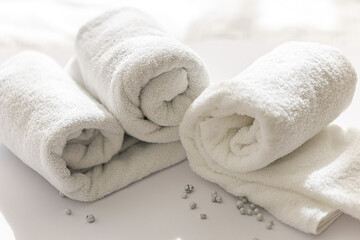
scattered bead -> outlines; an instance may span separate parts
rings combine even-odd
[[[248,215],[253,215],[253,211],[250,209],[248,209],[247,212]]]
[[[243,203],[247,203],[248,201],[249,200],[245,197],[242,197],[241,200]]]
[[[72,213],[71,209],[67,209],[69,208],[65,209],[66,216],[67,215],[71,215]]]
[[[93,223],[95,221],[95,217],[91,214],[90,214],[86,216],[86,219],[88,223]]]
[[[182,196],[183,199],[185,199],[189,196],[188,195],[187,193],[183,193]]]
[[[247,214],[246,213],[246,212],[245,208],[241,207],[240,209],[240,213],[243,215]]]
[[[191,209],[195,209],[197,206],[198,205],[194,202],[192,202],[189,204],[190,208]]]
[[[256,207],[254,204],[250,204],[250,209],[254,210]]]
[[[59,191],[59,196],[63,198],[67,197],[63,194],[63,193]]]
[[[191,193],[194,189],[194,186],[190,184],[186,184],[184,188],[187,193]]]
[[[260,209],[259,208],[255,208],[254,211],[255,215],[256,214],[260,213]]]
[[[217,195],[217,191],[212,191],[211,193],[212,197],[213,195]]]
[[[238,207],[239,209],[243,207],[244,205],[244,203],[240,200],[236,202],[237,209]]]
[[[200,216],[201,219],[206,219],[207,217],[207,215],[203,213],[201,213]]]
[[[266,227],[268,229],[272,229],[273,224],[269,223],[268,223]]]
[[[212,202],[216,202],[217,195],[213,195],[211,198]]]
[[[263,219],[264,219],[262,214],[260,213],[259,212],[256,216],[257,220],[259,221],[263,221]]]
[[[266,228],[268,229],[272,229],[272,228],[274,224],[272,220],[267,224]]]
[[[216,196],[216,201],[217,203],[221,203],[222,201],[222,197],[220,196]]]

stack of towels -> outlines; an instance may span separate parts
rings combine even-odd
[[[191,103],[208,86],[208,74],[203,62],[197,54],[165,33],[148,15],[133,9],[122,9],[116,11],[108,12],[91,21],[81,28],[76,39],[76,56],[69,63],[66,71],[47,56],[33,52],[25,52],[11,58],[0,67],[0,140],[25,163],[39,173],[61,192],[70,198],[82,201],[94,201],[152,173],[170,166],[186,158],[185,152],[181,144],[178,129],[184,114]]]
[[[283,44],[258,60],[235,78],[208,86],[208,75],[205,65],[197,54],[168,35],[147,15],[133,9],[122,9],[105,13],[80,28],[76,41],[76,53],[64,70],[48,57],[40,53],[24,52],[10,59],[0,67],[0,140],[24,162],[44,177],[60,191],[70,198],[82,201],[96,200],[148,175],[188,158],[192,170],[207,180],[214,182],[236,196],[248,196],[252,202],[262,206],[281,221],[302,231],[317,234],[325,229],[344,211],[360,220],[360,130],[346,129],[334,125],[328,126],[351,103],[357,79],[354,69],[341,52],[335,48],[315,43],[292,42]]]

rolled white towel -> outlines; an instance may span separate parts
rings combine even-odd
[[[78,73],[72,77],[108,108],[121,123],[127,133],[141,140],[149,142],[169,142],[179,140],[178,127],[186,110],[193,101],[208,85],[208,74],[204,64],[198,55],[189,48],[175,40],[166,33],[147,15],[137,10],[129,8],[107,12],[88,23],[80,29],[76,41],[76,57],[70,61],[66,69],[70,74]]]
[[[44,177],[55,187],[70,198],[83,201],[93,201],[121,188],[154,172],[174,164],[185,158],[185,154],[180,141],[166,144],[153,144],[145,143],[130,137],[124,138],[124,130],[116,119],[100,104],[85,92],[67,75],[63,69],[47,56],[33,52],[25,52],[15,56],[0,66],[0,142],[4,143],[7,147],[25,163]]]
[[[278,47],[256,61],[242,73],[233,79],[215,84],[204,91],[189,108],[180,127],[180,135],[192,169],[201,176],[220,185],[233,194],[239,196],[246,194],[256,203],[261,205],[282,221],[306,232],[318,233],[325,229],[339,214],[338,208],[360,218],[360,208],[357,203],[357,213],[352,213],[347,207],[352,206],[359,193],[344,193],[344,189],[354,185],[342,180],[339,186],[331,182],[336,177],[325,170],[327,165],[335,165],[342,162],[350,162],[347,168],[338,172],[336,176],[340,178],[348,175],[348,168],[359,163],[354,162],[360,151],[356,151],[360,136],[357,130],[341,131],[331,127],[318,134],[348,106],[352,99],[356,83],[356,73],[348,61],[336,48],[314,43],[289,42]],[[359,178],[355,173],[353,177],[359,184],[356,191],[360,190]],[[342,201],[336,194],[343,191]],[[313,177],[322,172],[320,179]]]

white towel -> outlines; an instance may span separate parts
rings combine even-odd
[[[193,101],[208,85],[208,74],[203,62],[198,55],[189,48],[181,44],[161,30],[152,18],[137,10],[129,8],[107,12],[91,21],[81,28],[78,34],[76,42],[76,56],[67,67],[68,73],[79,72],[82,77],[72,76],[96,98],[109,109],[121,123],[127,133],[139,139],[149,142],[169,142],[179,140],[178,127],[186,110]]]
[[[360,219],[360,203],[355,199],[360,199],[360,147],[360,134],[354,129],[346,131],[334,126],[318,133],[340,114],[351,102],[356,83],[356,75],[350,63],[337,49],[327,46],[314,43],[291,42],[282,45],[259,59],[236,78],[213,85],[204,91],[191,106],[185,115],[180,130],[181,139],[193,170],[204,178],[217,183],[236,196],[248,195],[252,201],[264,207],[278,219],[305,232],[319,233],[340,215],[340,209]],[[353,187],[355,191],[347,191]]]
[[[165,144],[153,144],[145,143],[128,136],[124,139],[124,130],[116,119],[101,105],[80,88],[55,62],[46,56],[35,52],[24,52],[10,59],[0,67],[0,140],[25,163],[44,177],[56,188],[70,198],[82,201],[93,201],[121,188],[154,172],[177,163],[185,158],[185,153],[179,141]]]

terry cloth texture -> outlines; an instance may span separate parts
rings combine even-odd
[[[118,10],[107,12],[89,22],[80,29],[76,41],[76,55],[66,67],[69,74],[77,72],[76,76],[71,76],[77,81],[105,106],[120,122],[128,134],[144,141],[161,143],[179,140],[178,127],[186,110],[193,101],[208,85],[208,74],[204,63],[196,53],[186,46],[180,43],[166,33],[147,15],[130,7]]]
[[[13,57],[0,66],[0,141],[25,163],[41,175],[60,191],[70,198],[82,201],[91,201],[96,200],[152,173],[177,163],[185,158],[185,153],[181,145],[180,141],[162,144],[146,143],[125,135],[123,129],[117,120],[100,104],[84,91],[67,75],[63,69],[47,56],[33,52],[24,52]]]
[[[278,47],[256,61],[242,73],[233,79],[212,85],[195,100],[186,113],[180,128],[181,140],[185,148],[192,169],[202,177],[218,184],[231,193],[237,196],[247,195],[251,201],[262,206],[281,221],[301,230],[316,234],[322,231],[341,214],[341,210],[360,219],[360,205],[358,200],[360,196],[360,135],[357,129],[342,129],[336,126],[326,127],[350,104],[355,88],[357,78],[354,70],[348,60],[335,48],[315,43],[288,42]]]

